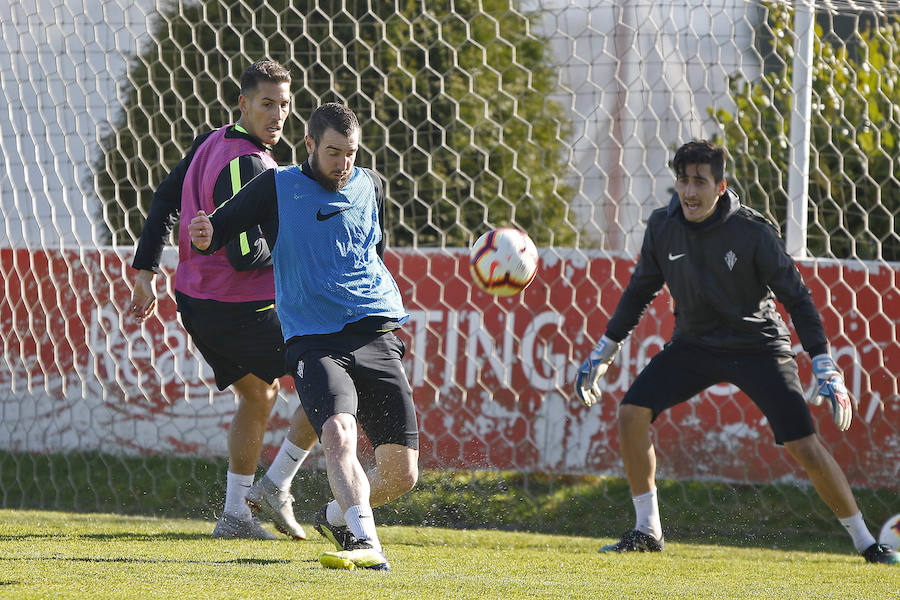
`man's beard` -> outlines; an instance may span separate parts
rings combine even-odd
[[[313,153],[309,158],[309,163],[313,173],[314,178],[319,182],[322,187],[329,191],[336,192],[343,188],[348,181],[352,171],[345,174],[338,179],[324,175],[319,168],[315,153]]]

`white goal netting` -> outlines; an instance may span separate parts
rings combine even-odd
[[[6,504],[34,504],[15,490],[42,476],[22,467],[23,455],[226,456],[226,430],[235,407],[232,394],[215,392],[210,373],[177,320],[170,283],[177,259],[174,247],[165,251],[158,312],[143,326],[122,316],[130,293],[132,252],[154,189],[199,133],[236,119],[237,77],[251,61],[269,57],[288,65],[294,77],[294,110],[277,158],[282,163],[303,161],[305,120],[317,104],[338,99],[355,109],[364,128],[360,164],[378,169],[388,181],[389,260],[410,310],[407,365],[418,404],[423,468],[510,470],[527,473],[622,474],[615,432],[615,407],[635,375],[672,332],[666,294],[655,300],[607,379],[602,403],[588,411],[573,401],[574,368],[603,331],[637,257],[646,216],[667,201],[674,183],[667,164],[675,147],[692,138],[713,138],[726,144],[733,156],[728,179],[744,200],[779,224],[819,307],[837,359],[860,406],[850,431],[838,433],[825,410],[815,410],[820,430],[854,485],[897,492],[900,479],[900,341],[900,17],[885,3],[694,2],[633,0],[467,0],[450,2],[260,1],[26,0],[0,6],[0,209],[2,213],[0,327],[0,496]],[[666,414],[654,426],[661,478],[751,484],[805,478],[775,445],[760,411],[732,386],[720,385]],[[542,264],[536,281],[520,296],[495,301],[469,282],[465,247],[485,230],[504,224],[526,229],[540,248]],[[266,440],[270,457],[298,400],[289,388],[276,408]],[[56,486],[79,488],[76,474],[56,478]],[[45,491],[37,504],[52,506],[60,493]],[[809,358],[800,353],[801,376],[810,376]]]

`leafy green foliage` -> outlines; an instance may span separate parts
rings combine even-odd
[[[897,225],[900,218],[900,24],[900,16],[858,21],[854,16],[850,33],[838,36],[838,22],[829,20],[827,14],[817,22],[814,44],[808,248],[812,255],[845,258],[900,260],[900,238]],[[793,11],[787,3],[766,3],[766,23],[757,35],[765,73],[752,82],[737,74],[729,80],[730,95],[736,107],[733,113],[721,108],[710,111],[725,129],[725,143],[733,157],[733,184],[747,202],[781,224],[786,221],[787,183],[790,155],[789,130],[792,101]]]
[[[561,107],[549,99],[555,78],[550,66],[546,41],[532,32],[532,16],[518,9],[518,0],[464,0],[447,5],[406,1],[382,2],[324,0],[302,14],[290,0],[270,0],[263,5],[206,0],[194,3],[173,3],[163,6],[151,37],[157,41],[132,60],[130,79],[122,85],[126,109],[102,140],[103,154],[96,167],[106,220],[115,243],[128,243],[138,235],[155,186],[184,153],[195,135],[237,119],[236,106],[239,75],[250,62],[263,58],[277,59],[292,70],[295,94],[293,112],[275,155],[280,162],[300,162],[306,157],[303,142],[306,118],[317,105],[330,101],[344,102],[358,113],[363,129],[360,164],[377,169],[389,182],[389,225],[392,245],[463,246],[490,226],[515,225],[528,231],[539,245],[572,243],[576,231],[564,220],[573,191],[560,180],[566,169],[562,149],[571,128]]]

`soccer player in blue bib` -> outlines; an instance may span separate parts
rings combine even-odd
[[[787,308],[804,349],[811,355],[816,386],[810,401],[817,405],[828,399],[836,426],[841,430],[849,428],[852,416],[851,398],[829,352],[824,329],[809,292],[790,256],[786,253],[776,228],[759,213],[741,204],[734,192],[725,187],[725,150],[702,140],[679,147],[672,162],[677,184],[669,206],[655,210],[649,218],[638,263],[601,340],[578,370],[575,392],[587,407],[600,397],[599,382],[655,294],[666,284],[675,302],[675,327],[672,338],[641,372],[623,398],[618,417],[620,447],[636,513],[636,525],[617,543],[601,548],[600,552],[662,551],[663,540],[655,482],[656,454],[648,431],[653,420],[665,410],[718,383],[728,381],[744,391],[766,416],[776,439],[805,470],[818,493],[849,533],[856,548],[868,562],[900,564],[900,555],[875,541],[865,524],[844,473],[818,437],[802,392],[788,328],[774,307],[776,298]]]
[[[345,106],[331,102],[316,109],[310,118],[306,146],[309,157],[304,164],[265,171],[209,216],[200,210],[189,227],[192,244],[200,254],[212,253],[249,227],[259,225],[269,245],[275,272],[276,304],[286,345],[287,364],[294,377],[300,401],[323,446],[328,476],[334,499],[316,515],[315,528],[336,545],[336,552],[326,552],[319,561],[326,567],[389,569],[373,520],[372,509],[410,491],[418,478],[418,431],[411,387],[401,362],[406,346],[393,332],[408,319],[398,287],[384,263],[384,198],[382,180],[371,170],[354,166],[359,145],[360,127],[355,114]],[[376,466],[367,476],[357,457],[357,422],[362,426],[375,450]]]

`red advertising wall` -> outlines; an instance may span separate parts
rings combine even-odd
[[[503,299],[490,297],[470,284],[465,251],[394,250],[387,255],[412,317],[402,333],[409,349],[405,362],[419,410],[422,468],[503,469],[565,473],[621,473],[615,422],[616,406],[635,375],[671,334],[671,302],[665,291],[653,302],[606,378],[602,401],[588,410],[576,402],[572,389],[575,369],[600,335],[630,275],[633,260],[566,250],[544,250],[538,278],[522,295]],[[0,403],[5,427],[0,427],[0,447],[28,451],[62,451],[73,448],[149,454],[225,455],[224,434],[234,409],[234,396],[216,391],[210,373],[176,319],[175,306],[161,279],[158,314],[142,325],[122,315],[131,293],[126,283],[131,254],[107,250],[49,251],[0,250],[4,293],[0,308],[4,363],[0,367]],[[897,488],[900,477],[900,399],[897,394],[900,351],[896,327],[900,319],[900,272],[896,266],[811,262],[800,265],[832,340],[832,351],[860,405],[849,432],[837,432],[826,407],[812,408],[820,433],[856,485]],[[718,385],[658,418],[654,426],[660,477],[758,482],[804,476],[774,442],[762,413],[741,393],[729,385]],[[267,439],[270,454],[283,437],[292,405],[276,409]],[[810,380],[809,359],[798,347],[801,377]],[[170,254],[164,270],[171,274],[174,259]],[[291,378],[284,379],[292,399]]]

